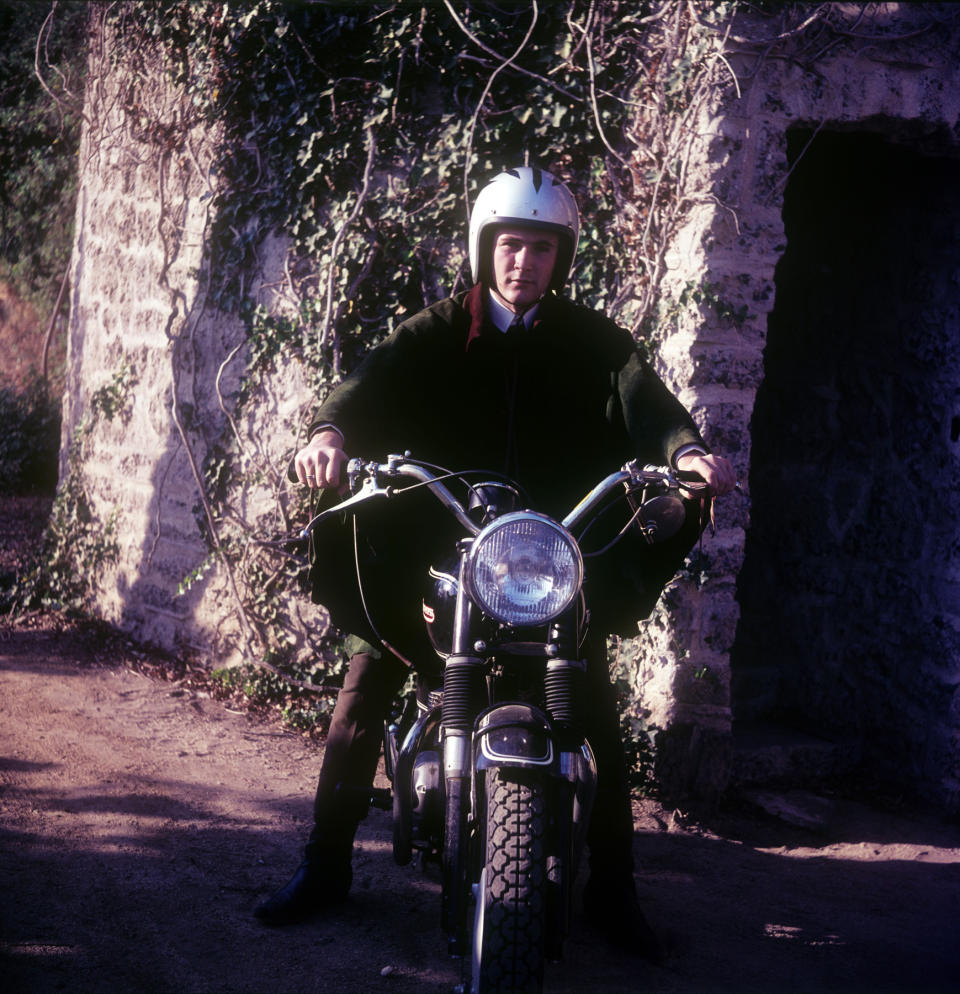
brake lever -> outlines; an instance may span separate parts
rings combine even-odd
[[[373,477],[367,477],[360,486],[356,493],[338,504],[321,512],[309,521],[300,532],[300,538],[307,538],[314,527],[327,518],[333,515],[338,514],[358,504],[375,497],[389,497],[392,492],[390,488],[379,487]]]

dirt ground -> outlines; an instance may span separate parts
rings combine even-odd
[[[4,992],[162,993],[450,992],[460,980],[459,965],[446,957],[439,929],[439,885],[433,870],[393,865],[388,815],[374,811],[359,833],[352,899],[335,914],[285,931],[262,928],[250,915],[254,906],[287,878],[300,857],[322,745],[215,698],[187,673],[177,674],[103,630],[36,616],[14,624],[0,618],[0,983]],[[635,803],[637,882],[641,900],[667,951],[664,965],[656,968],[611,950],[580,916],[563,963],[548,967],[547,990],[561,994],[640,991],[661,994],[940,994],[960,990],[960,826],[906,804],[884,805],[835,793],[821,795],[817,829],[800,829],[740,802],[699,822],[646,801]]]

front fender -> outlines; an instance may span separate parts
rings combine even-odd
[[[475,771],[479,773],[488,768],[497,767],[534,768],[556,776],[561,775],[559,756],[552,727],[546,715],[536,707],[519,703],[497,704],[482,713],[476,721],[473,738]]]
[[[573,803],[572,818],[580,843],[588,825],[596,792],[597,770],[594,754],[588,741],[583,739],[578,748],[570,751],[560,749],[556,740],[556,734],[547,716],[537,708],[528,704],[511,703],[495,705],[483,712],[476,721],[473,739],[475,781],[488,768],[515,768],[536,770],[571,786]]]
[[[474,769],[472,807],[477,823],[484,825],[486,817],[486,771],[493,769],[524,771],[519,778],[545,780],[550,814],[547,844],[546,947],[551,957],[559,958],[564,938],[569,930],[572,887],[579,865],[596,791],[597,771],[592,749],[584,738],[574,750],[569,742],[561,749],[556,732],[547,716],[537,708],[526,704],[498,704],[482,713],[475,724],[473,743]],[[477,876],[486,871],[481,867],[476,867]]]

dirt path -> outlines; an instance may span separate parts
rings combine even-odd
[[[186,685],[159,681],[132,671],[81,633],[42,628],[0,629],[0,985],[5,992],[198,992],[450,992],[460,977],[438,934],[438,883],[428,872],[393,865],[387,816],[376,812],[361,830],[353,898],[336,917],[287,930],[265,930],[251,918],[252,907],[286,877],[299,858],[319,757],[319,746],[276,725],[238,712]],[[681,825],[653,804],[637,805],[638,886],[650,919],[668,947],[667,963],[655,969],[611,952],[580,918],[564,964],[549,968],[549,991],[572,993],[641,991],[668,994],[939,994],[960,989],[960,827],[925,817],[872,811],[858,803],[834,801],[826,829],[814,834],[747,812],[718,819],[711,830]]]

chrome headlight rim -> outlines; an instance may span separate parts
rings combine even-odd
[[[466,560],[465,579],[466,591],[470,598],[485,613],[501,624],[513,627],[535,627],[546,623],[563,614],[576,600],[580,593],[584,577],[583,559],[578,545],[572,534],[553,518],[539,512],[524,510],[503,514],[484,527],[474,538]],[[550,609],[530,616],[523,616],[518,613],[500,610],[483,594],[477,575],[477,568],[483,551],[493,536],[505,529],[513,528],[524,523],[533,524],[551,533],[563,543],[569,557],[569,565],[573,572],[573,581],[568,583],[566,595]]]

